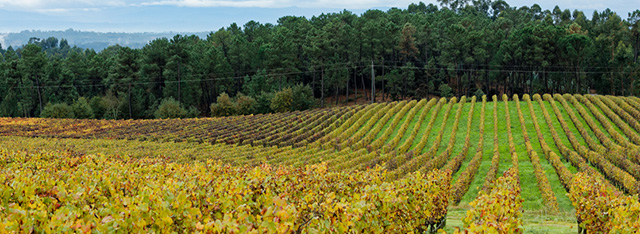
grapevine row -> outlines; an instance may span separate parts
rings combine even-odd
[[[580,171],[592,174],[598,176],[602,176],[600,173],[588,165],[587,161],[579,154],[563,144],[558,133],[553,125],[551,117],[544,104],[540,95],[536,94],[532,97],[539,105],[542,110],[542,113],[548,128],[550,131],[555,144],[560,151],[562,156]],[[564,120],[561,115],[557,117],[557,118],[561,125],[564,126]],[[568,137],[572,133],[567,133]],[[565,188],[568,188],[567,184],[565,184]],[[568,178],[567,176],[562,178]]]
[[[473,207],[467,213],[463,221],[465,229],[465,233],[522,233],[522,218],[523,210],[522,206],[521,189],[519,180],[518,171],[514,168],[509,168],[501,177],[497,179],[488,192],[481,190],[477,198],[469,204]]]
[[[403,144],[398,147],[395,154],[403,154],[407,152],[413,144],[415,137],[418,136],[421,126],[424,120],[429,112],[437,102],[436,107],[432,115],[432,119],[435,119],[435,117],[442,106],[446,101],[446,99],[440,99],[440,101],[436,101],[436,99],[431,99],[427,105],[427,107],[421,112],[415,125],[410,135]]]
[[[356,112],[353,116],[349,118],[345,121],[341,123],[336,122],[329,127],[331,132],[327,133],[315,143],[324,146],[323,144],[325,144],[330,141],[333,140],[349,128],[353,127],[356,121],[363,121],[367,119],[362,116],[370,117],[379,109],[386,105],[384,104],[371,104],[373,105],[368,105],[360,111]]]
[[[416,155],[421,155],[424,150],[428,141],[431,132],[437,116],[435,112],[427,127],[427,130],[413,150],[409,151],[411,156]],[[440,128],[439,133],[434,137],[436,138],[434,142],[438,142],[439,143],[442,137],[442,133],[450,114],[453,107],[458,101],[456,97],[454,97],[449,100],[447,108],[444,113],[443,119]]]
[[[493,118],[494,124],[493,153],[491,164],[484,181],[482,190],[488,191],[491,185],[496,178],[498,171],[499,167],[500,155],[499,151],[498,128],[498,122],[497,111],[498,107],[497,104],[498,102],[496,94],[492,96],[493,106]]]
[[[546,206],[548,208],[552,211],[558,211],[558,205],[557,200],[546,175],[545,174],[540,162],[537,152],[535,152],[529,138],[525,124],[524,116],[523,115],[520,104],[520,101],[517,95],[514,95],[514,100],[516,104],[517,108],[518,118],[520,123],[523,136],[527,152],[533,167],[538,186]]]
[[[354,133],[348,135],[349,137],[345,141],[341,141],[337,144],[339,149],[346,147],[351,147],[352,149],[361,148],[363,144],[359,142],[364,138],[368,139],[372,136],[376,136],[379,131],[389,120],[393,116],[399,111],[406,111],[412,107],[416,102],[414,101],[409,102],[404,101],[394,105],[392,104],[387,107],[376,114]]]
[[[446,102],[446,98],[441,98],[439,102],[438,106],[435,111],[430,120],[424,133],[420,139],[420,141],[414,149],[404,154],[395,155],[391,154],[384,155],[382,159],[386,161],[386,166],[388,170],[392,171],[398,169],[398,167],[402,166],[406,167],[405,162],[413,160],[415,154],[420,154],[423,148],[426,144],[430,133],[434,124],[438,114],[438,110],[440,110],[442,105]],[[443,120],[445,123],[453,106],[456,101],[455,97],[450,100],[444,113]],[[396,156],[392,158],[388,158],[388,157]]]
[[[608,133],[612,136],[615,141],[621,145],[626,147],[632,144],[626,137],[615,130],[613,126],[610,122],[615,121],[614,119],[610,120],[598,110],[596,106],[591,102],[591,100],[581,95],[574,95],[577,99],[585,105],[602,125]],[[627,134],[624,129],[620,129],[626,134]],[[608,113],[608,112],[603,109],[603,112]],[[611,110],[607,108],[607,110]]]
[[[390,141],[383,147],[383,153],[388,153],[397,146],[417,113],[419,111],[424,107],[427,103],[426,99],[423,99],[410,111],[405,120],[398,130],[396,136],[386,141]],[[399,113],[387,129],[395,129],[395,126],[399,123],[402,118]],[[382,135],[379,139],[385,138],[385,140],[391,137],[393,131],[387,130]],[[436,99],[431,99],[434,100]]]
[[[427,170],[434,168],[433,161],[433,156],[436,152],[440,145],[444,132],[449,112],[446,112],[443,121],[441,127],[431,148],[426,152],[417,156],[417,157],[412,158],[407,162],[403,164],[398,168],[390,172],[390,178],[398,178],[403,176],[407,173],[417,170]],[[464,95],[460,100],[460,104],[458,105],[458,109],[454,118],[454,123],[451,134],[450,141],[455,140],[455,132],[456,132],[463,106],[462,103],[465,103],[466,98]],[[455,96],[449,104],[451,106],[456,103]]]
[[[640,137],[638,134],[633,128],[638,127],[640,128],[639,126],[633,124],[637,124],[637,121],[627,113],[612,102],[611,101],[612,106],[608,106],[603,103],[601,98],[598,98],[594,96],[587,95],[587,99],[596,104],[615,125],[624,132],[624,133],[634,144],[639,145],[640,143]],[[621,116],[627,120],[627,122],[621,119]],[[632,127],[628,126],[631,125]]]
[[[559,121],[571,143],[578,151],[582,156],[599,169],[610,179],[615,183],[631,194],[638,194],[638,189],[637,182],[635,178],[623,170],[612,164],[609,160],[584,146],[579,144],[577,140],[562,117],[560,112],[555,103],[554,99],[550,95],[546,94],[545,99],[550,102]]]
[[[201,163],[179,164],[157,159],[134,160],[102,155],[87,155],[76,157],[57,152],[28,153],[4,149],[0,151],[0,188],[3,192],[0,213],[0,229],[21,232],[130,232],[137,233],[160,232],[195,232],[218,233],[265,232],[345,232],[386,233],[434,231],[444,225],[449,196],[450,173],[436,170],[427,174],[413,173],[405,179],[387,183],[382,168],[346,174],[329,172],[323,164],[301,168],[261,166],[257,167],[231,167],[210,161]]]
[[[486,100],[486,96],[482,95],[482,103],[481,116],[479,124],[479,138],[478,143],[475,154],[466,167],[460,174],[458,178],[451,188],[452,198],[451,202],[457,205],[465,194],[466,194],[473,179],[477,172],[483,157],[484,135],[485,113]],[[449,168],[446,165],[445,170]]]
[[[545,157],[551,164],[554,168],[559,178],[561,183],[564,187],[566,191],[569,191],[569,187],[572,179],[573,179],[573,175],[565,166],[562,162],[561,158],[553,151],[551,149],[544,138],[540,128],[540,126],[529,95],[525,94],[522,100],[526,101],[529,108],[530,115],[532,119],[536,133]]]
[[[389,116],[383,121],[374,128],[370,132],[367,137],[356,143],[357,147],[364,147],[364,145],[368,145],[368,149],[370,152],[379,149],[384,142],[391,134],[395,127],[410,109],[417,109],[415,100],[408,105],[407,105],[399,111],[395,111],[391,112]],[[379,134],[385,126],[389,119],[392,115],[396,115],[395,116],[389,125],[382,134],[379,138],[375,139]],[[421,103],[417,106],[422,106],[427,101]]]
[[[33,137],[98,138],[116,139],[166,141],[180,142],[185,141],[202,143],[204,142],[234,144],[245,144],[269,146],[274,145],[292,145],[291,141],[294,137],[299,141],[313,142],[326,133],[320,128],[314,128],[318,131],[312,135],[307,133],[303,134],[304,129],[309,130],[309,122],[325,128],[349,113],[365,106],[355,106],[275,114],[216,118],[153,120],[89,120],[0,118],[0,135],[14,135]]]
[[[366,129],[361,127],[367,123],[371,124],[374,123],[381,117],[381,113],[385,113],[397,103],[393,103],[379,104],[374,104],[376,107],[369,110],[363,115],[356,120],[353,124],[349,125],[346,123],[336,130],[331,134],[327,137],[330,141],[325,144],[324,149],[339,149],[340,145],[343,141],[357,132]]]
[[[630,104],[635,110],[640,112],[640,98],[639,98],[632,96],[628,96],[630,97],[621,97]]]
[[[587,143],[588,147],[601,154],[607,153],[607,148],[613,152],[618,152],[622,151],[622,147],[609,138],[606,134],[601,131],[597,124],[576,98],[570,95],[565,95],[563,99],[560,95],[555,95],[556,100],[560,101],[563,106],[569,115],[569,116],[574,122],[574,124]],[[585,128],[575,115],[566,100],[571,101],[575,108],[585,121],[592,130],[594,134],[599,141],[604,144],[604,146],[592,139],[586,131],[587,128]]]
[[[515,169],[516,177],[519,173],[519,166],[518,161],[519,163],[518,157],[516,151],[514,140],[512,135],[511,126],[511,122],[510,113],[508,105],[508,97],[505,93],[502,97],[504,105],[505,105],[506,119],[506,125],[508,136],[508,141],[511,158],[512,162],[512,167],[514,171]]]
[[[569,196],[575,209],[579,233],[633,233],[637,232],[640,225],[640,204],[636,196],[633,197],[625,196],[605,185],[603,181],[586,173],[578,173],[573,180]]]
[[[637,119],[640,119],[640,112],[634,109],[625,102],[616,97],[610,96],[601,96],[600,99],[602,101],[612,109],[628,123],[636,132],[640,131],[640,124]]]
[[[582,115],[593,131],[607,147],[604,147],[591,138],[586,132],[585,128],[569,107],[565,99],[568,98],[575,101],[575,98],[568,96],[564,98],[556,94],[555,98],[561,102],[567,112],[589,147],[601,155],[605,155],[607,159],[617,166],[623,169],[637,178],[640,178],[640,166],[632,162],[624,156],[622,148],[613,142],[601,132],[592,119],[586,114],[584,109],[580,106],[576,108],[582,113]]]
[[[454,124],[452,132],[446,149],[423,166],[420,170],[427,171],[437,168],[440,168],[446,164],[445,170],[449,170],[455,173],[459,168],[466,157],[468,150],[470,146],[470,134],[472,130],[471,127],[476,100],[476,96],[472,96],[471,107],[468,113],[465,140],[462,151],[460,153],[450,160],[449,159],[455,145],[456,135],[459,123],[459,116],[456,116],[457,118]]]

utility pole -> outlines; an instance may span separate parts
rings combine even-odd
[[[372,85],[371,84],[372,94],[372,98],[371,103],[374,103],[375,101],[375,77],[374,64],[372,59],[371,61],[371,75],[372,75],[371,79]]]

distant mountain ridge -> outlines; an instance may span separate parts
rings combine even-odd
[[[80,31],[71,29],[60,31],[52,31],[30,30],[25,30],[18,33],[8,33],[0,34],[0,42],[3,49],[13,46],[15,48],[27,44],[31,38],[37,38],[44,39],[52,37],[59,39],[65,38],[71,47],[75,46],[86,49],[92,49],[99,51],[116,44],[132,48],[141,48],[149,42],[157,38],[173,38],[176,34],[187,35],[196,35],[204,39],[211,32],[161,32],[163,33],[151,32],[136,33],[112,32],[107,33],[101,32]]]

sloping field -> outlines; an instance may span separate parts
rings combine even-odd
[[[622,230],[635,224],[619,222],[638,220],[637,200],[628,196],[640,194],[640,99],[630,96],[555,95],[512,97],[432,99],[373,104],[277,114],[174,120],[90,120],[0,118],[0,139],[3,158],[3,206],[0,210],[5,227],[14,227],[18,230],[34,226],[38,231],[65,204],[53,190],[58,185],[44,183],[32,188],[34,197],[53,197],[57,205],[43,203],[48,209],[42,220],[22,218],[9,223],[11,204],[20,204],[23,209],[30,199],[18,197],[16,188],[5,185],[16,180],[9,171],[24,171],[26,166],[9,162],[12,157],[31,163],[36,171],[63,163],[68,170],[71,158],[77,158],[92,171],[97,166],[86,161],[103,161],[114,170],[138,170],[125,165],[132,161],[141,168],[170,164],[191,178],[214,181],[229,174],[230,181],[263,181],[248,187],[244,194],[254,194],[254,199],[237,200],[196,189],[208,184],[197,183],[185,191],[202,194],[183,199],[195,210],[166,208],[168,218],[156,225],[155,213],[140,213],[150,217],[140,226],[122,221],[122,227],[141,227],[122,230],[139,231],[172,226],[194,231],[214,232],[242,232],[247,231],[286,232],[405,232],[409,230],[433,231],[444,226],[447,209],[466,211],[460,226],[473,232],[477,226],[517,232],[530,230],[545,231],[544,222],[560,221],[558,227],[546,226],[553,232],[576,232],[576,219],[588,230]],[[271,205],[247,205],[248,213],[229,215],[207,216],[202,208],[207,194],[223,201],[234,201],[227,209],[257,202]],[[90,213],[101,219],[71,220],[69,226],[93,229],[119,220],[113,213],[91,213],[95,209],[86,191],[77,197],[90,200],[79,214]],[[287,206],[274,200],[278,196],[291,205],[286,217],[268,216],[271,223],[266,224],[264,211]],[[155,169],[141,169],[161,173],[150,184],[171,180],[175,191],[188,182]],[[381,197],[384,192],[366,190],[385,186],[406,200],[394,201]],[[307,192],[321,196],[305,200],[303,194],[289,189],[306,184],[310,185]],[[423,216],[408,216],[407,206],[425,212]],[[535,214],[544,219],[541,226],[532,225]],[[255,166],[265,169],[263,175],[250,174]],[[141,194],[120,194],[135,202]],[[375,209],[381,213],[363,213],[362,209]],[[343,202],[326,203],[330,196]],[[210,166],[214,175],[202,175]],[[177,196],[177,193],[157,193],[163,196]],[[415,188],[431,192],[416,194]],[[607,203],[597,197],[609,195]],[[287,177],[301,182],[289,184]],[[128,178],[119,181],[138,180],[142,177]],[[134,187],[139,190],[146,186],[138,183]],[[407,223],[399,226],[389,225],[393,222]],[[380,207],[377,199],[390,206]],[[280,181],[266,186],[271,179]],[[604,213],[595,216],[589,210]],[[189,171],[190,164],[199,172]],[[125,204],[118,209],[129,210]],[[595,226],[593,220],[605,225]],[[414,226],[410,220],[419,220]]]

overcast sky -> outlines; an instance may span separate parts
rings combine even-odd
[[[241,25],[250,20],[254,20],[264,23],[275,23],[280,16],[293,15],[310,17],[325,12],[336,12],[346,9],[358,14],[372,8],[385,10],[391,7],[405,8],[414,1],[402,0],[391,1],[383,0],[304,0],[300,1],[286,0],[120,0],[0,0],[0,33],[15,32],[26,30],[62,30],[70,28],[86,31],[113,32],[183,32],[214,31],[235,22]],[[582,10],[589,18],[594,10],[600,11],[609,8],[621,15],[623,19],[627,19],[627,13],[635,9],[640,9],[640,0],[540,0],[536,1],[514,0],[506,0],[512,6],[530,6],[537,2],[543,9],[552,9],[557,4],[561,9]],[[426,0],[425,3],[437,4],[436,0]]]

